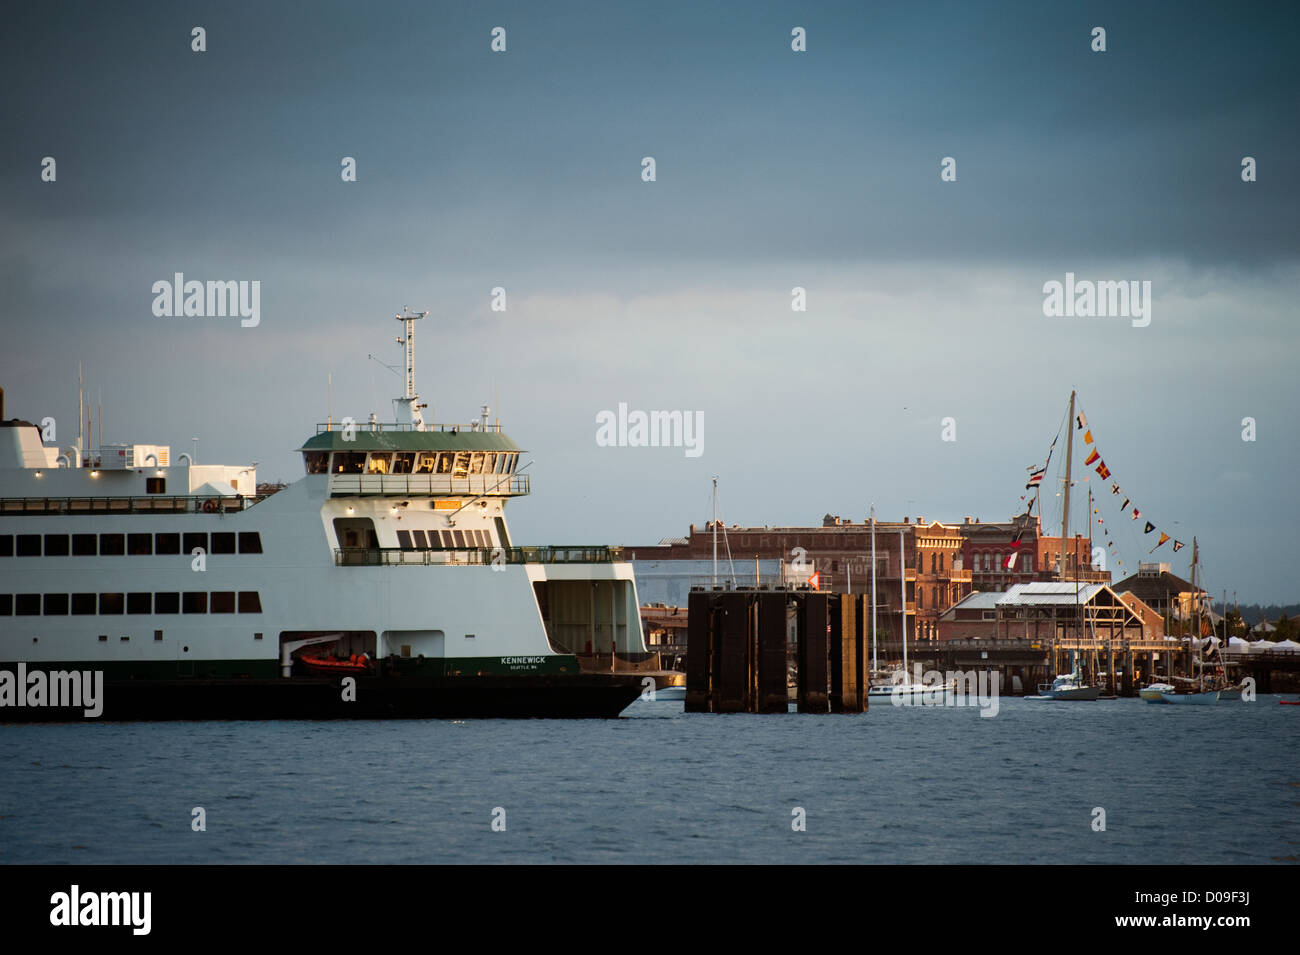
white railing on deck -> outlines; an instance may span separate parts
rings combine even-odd
[[[370,495],[383,496],[461,495],[472,496],[516,496],[530,493],[529,474],[504,475],[485,474],[454,477],[449,474],[425,474],[330,474],[329,491],[331,496]]]

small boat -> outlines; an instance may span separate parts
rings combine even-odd
[[[371,666],[368,654],[353,654],[347,659],[341,659],[331,656],[316,654],[303,653],[298,658],[310,671],[317,674],[334,675],[358,675],[370,672]]]
[[[1281,705],[1285,705],[1300,706],[1300,700],[1291,701],[1283,700],[1278,701]]]
[[[947,684],[900,683],[875,685],[868,689],[868,699],[877,699],[886,698],[897,705],[944,705],[949,694],[955,692],[955,681]]]
[[[1172,692],[1176,689],[1172,684],[1160,682],[1143,687],[1139,691],[1139,697],[1144,700],[1151,703],[1164,703],[1163,693]]]
[[[1058,675],[1051,684],[1039,684],[1039,695],[1026,697],[1025,700],[1044,701],[1094,701],[1100,698],[1102,687],[1086,685],[1083,681],[1082,676],[1077,669],[1072,673]]]

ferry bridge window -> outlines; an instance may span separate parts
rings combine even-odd
[[[322,474],[328,472],[329,464],[329,452],[325,451],[306,451],[304,454],[304,461],[306,473],[311,474]]]
[[[239,553],[244,554],[260,554],[263,552],[259,532],[240,532],[238,536]]]
[[[463,548],[466,546],[464,533],[460,530],[456,530],[452,532],[456,548]]]
[[[13,556],[13,535],[0,535],[0,556],[7,557]]]
[[[255,591],[252,592],[239,592],[238,597],[238,613],[262,613],[259,593]]]
[[[125,552],[125,535],[121,534],[100,534],[100,555],[123,555]]]
[[[155,594],[155,614],[176,614],[180,612],[180,595],[176,592],[163,592]]]
[[[215,613],[235,613],[235,592],[213,592],[211,595],[210,612]]]
[[[234,554],[236,551],[236,535],[232,532],[215,532],[211,534],[211,554]]]
[[[446,452],[438,454],[437,467],[437,474],[449,474],[453,472],[455,458],[455,454]]]
[[[208,548],[207,534],[204,532],[199,533],[185,533],[183,536],[183,552],[188,555],[192,554],[195,548],[201,548],[206,552]]]
[[[69,539],[67,534],[47,534],[44,541],[45,547],[45,556],[67,556],[69,553]]]
[[[150,477],[146,479],[146,494],[161,494],[165,493],[165,478],[159,477]]]
[[[99,596],[99,614],[121,615],[124,611],[125,595],[122,593],[101,593]]]
[[[482,452],[473,452],[470,457],[469,473],[474,474],[482,474],[484,465],[484,456]]]
[[[72,554],[75,556],[97,556],[98,552],[98,537],[94,534],[72,534]]]
[[[412,472],[414,465],[415,455],[412,451],[407,453],[397,453],[394,457],[392,468],[392,473],[397,474],[408,474]]]
[[[41,536],[34,534],[17,534],[16,549],[17,556],[41,556],[42,551],[41,546]]]
[[[155,534],[154,545],[154,553],[160,555],[175,555],[181,553],[181,538],[179,533],[159,533]]]
[[[151,614],[153,597],[152,593],[148,592],[135,592],[127,594],[127,614]]]
[[[127,544],[128,553],[133,556],[144,556],[152,554],[153,539],[152,534],[146,533],[133,533],[128,535]]]
[[[41,601],[41,594],[17,594],[15,597],[15,611],[16,615],[30,616],[40,615]]]
[[[469,452],[457,452],[455,458],[453,469],[453,478],[463,478],[467,476],[468,472],[469,456]]]
[[[402,550],[413,550],[410,532],[406,530],[398,530],[397,535],[399,546]]]
[[[333,473],[354,474],[359,474],[363,472],[365,465],[366,454],[362,452],[336,452],[334,456]]]
[[[419,452],[417,460],[416,473],[430,474],[435,472],[438,460],[438,454],[429,452]]]
[[[97,611],[97,594],[93,593],[73,593],[72,600],[71,610],[73,615],[94,615]]]
[[[390,473],[391,469],[391,461],[392,457],[391,453],[370,453],[367,469],[367,473],[381,475]]]
[[[44,594],[44,615],[67,615],[69,611],[69,594]]]
[[[424,530],[415,530],[411,532],[415,548],[423,550],[429,547]]]
[[[10,594],[0,594],[0,616],[8,616],[12,615],[13,601],[13,596]]]
[[[447,549],[453,548],[455,543],[452,531],[438,531],[439,534],[442,548]]]
[[[207,612],[207,592],[184,592],[182,595],[182,612],[186,614],[202,614]]]

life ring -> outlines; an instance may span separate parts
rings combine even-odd
[[[210,513],[214,512],[218,509],[218,505],[216,499],[210,499],[204,502],[203,507],[204,512]]]

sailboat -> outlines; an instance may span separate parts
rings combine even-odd
[[[1072,667],[1070,673],[1057,675],[1051,684],[1039,684],[1037,696],[1027,696],[1025,700],[1050,701],[1095,701],[1100,697],[1102,686],[1087,683],[1080,668],[1077,654],[1071,651]],[[1069,401],[1069,409],[1065,426],[1067,440],[1060,555],[1058,577],[1064,583],[1066,565],[1065,544],[1068,539],[1068,530],[1071,480],[1073,433],[1075,421],[1075,407],[1076,393],[1072,390]],[[1077,611],[1079,582],[1074,581]]]
[[[1174,678],[1174,686],[1160,692],[1159,701],[1146,697],[1147,701],[1181,705],[1213,705],[1219,702],[1222,689],[1211,686],[1207,689],[1204,672],[1204,662],[1201,657],[1201,635],[1200,600],[1197,585],[1197,575],[1199,560],[1198,544],[1194,536],[1191,580],[1193,598],[1195,605],[1193,632],[1188,635],[1194,650],[1194,663],[1196,676],[1189,678]]]
[[[955,684],[927,684],[908,679],[906,608],[906,578],[904,570],[904,532],[900,527],[899,538],[902,638],[903,661],[901,670],[894,671],[889,680],[869,687],[868,698],[888,698],[896,705],[943,705],[949,693],[955,691]],[[875,532],[876,522],[873,506],[871,515],[872,535],[872,657],[874,674],[877,666],[876,627],[876,561]]]

